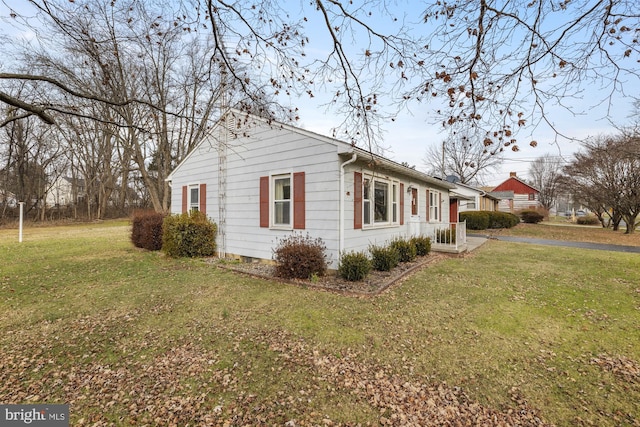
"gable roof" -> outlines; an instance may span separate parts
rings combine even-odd
[[[229,108],[215,124],[213,130],[224,125],[224,119],[229,115],[251,118],[251,120],[290,131],[299,134],[336,146],[338,156],[347,159],[355,154],[360,161],[367,159],[370,164],[375,168],[394,172],[447,189],[454,189],[455,185],[440,179],[434,178],[424,173],[403,165],[394,161],[366,150],[359,148],[349,143],[314,132],[290,125],[258,116],[232,108]],[[174,169],[165,180],[171,181],[176,171],[208,140],[204,139],[196,145]]]
[[[493,189],[493,191],[502,191],[513,190],[513,186],[509,184],[514,183],[518,186],[524,186],[538,193],[541,192],[537,189],[514,175],[512,175],[507,179]]]

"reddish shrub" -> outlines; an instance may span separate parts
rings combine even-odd
[[[131,240],[134,246],[154,251],[162,248],[163,227],[162,226],[165,215],[164,214],[146,210],[147,211],[134,211],[132,219],[132,225]]]

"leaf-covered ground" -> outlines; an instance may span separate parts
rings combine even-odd
[[[159,254],[135,249],[129,244],[126,224],[28,230],[24,244],[12,243],[0,229],[0,403],[70,403],[71,425],[213,425],[285,425],[289,426],[334,425],[477,425],[640,426],[640,259],[635,255],[490,241],[469,257],[438,259],[376,296],[352,296],[235,273],[198,260],[171,260]]]

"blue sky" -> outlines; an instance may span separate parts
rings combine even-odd
[[[394,121],[388,121],[383,124],[385,156],[399,162],[407,162],[421,170],[425,170],[424,159],[428,145],[434,145],[439,147],[446,136],[434,111],[439,108],[437,102],[431,102],[410,104]],[[506,150],[499,172],[487,178],[485,184],[496,185],[506,179],[511,171],[517,172],[520,177],[527,178],[528,163],[536,158],[548,153],[570,159],[571,155],[579,148],[579,143],[561,139],[557,141],[551,129],[543,126],[528,127],[518,135],[520,151],[516,153]],[[560,131],[573,138],[579,139],[615,131],[613,126],[606,118],[608,105],[594,105],[595,101],[602,98],[603,94],[592,88],[587,87],[577,98],[568,103],[576,114],[572,115],[564,109],[550,106],[550,117]],[[341,118],[331,111],[327,111],[322,105],[330,100],[329,93],[322,93],[316,90],[314,98],[303,96],[299,99],[280,99],[299,108],[300,121],[298,125],[309,130],[326,135],[331,135],[332,129],[340,125]],[[398,19],[417,21],[422,14],[424,7],[422,2],[393,0],[388,3],[398,6],[394,10],[405,10]],[[632,110],[631,100],[616,96],[613,101],[612,110],[616,118],[616,124],[625,124]],[[327,46],[318,42],[321,38],[313,27],[308,30],[312,42],[307,51],[313,55],[314,49],[321,53]],[[374,23],[382,28],[396,25],[387,18],[379,14]],[[354,45],[350,47],[353,53],[362,54],[363,47],[356,34]],[[300,0],[290,0],[291,6],[288,10],[294,15],[300,10]],[[26,4],[25,0],[10,0],[11,7],[23,8]],[[638,94],[638,80],[633,80],[628,91],[632,94]],[[6,5],[0,0],[0,17],[6,18],[8,14]],[[15,32],[8,27],[5,22],[0,21],[3,29],[0,33]],[[534,148],[527,143],[532,140],[538,141],[538,146]],[[4,71],[8,70],[0,65],[0,70]]]

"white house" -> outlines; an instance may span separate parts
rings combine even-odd
[[[481,189],[467,184],[456,182],[456,188],[451,193],[451,197],[459,199],[459,212],[474,211],[497,211],[498,209],[500,198]]]
[[[172,191],[172,214],[195,209],[203,211],[218,225],[217,245],[221,256],[270,260],[279,240],[296,231],[324,240],[332,267],[336,269],[340,254],[346,251],[364,251],[372,244],[384,244],[395,237],[422,234],[430,236],[451,226],[459,236],[456,240],[457,252],[466,243],[465,227],[449,225],[449,192],[455,185],[432,177],[341,141],[288,125],[271,121],[231,109],[219,122],[209,138],[196,146],[168,177]]]
[[[46,195],[46,205],[50,207],[55,206],[66,206],[77,202],[77,198],[85,196],[85,181],[82,179],[76,179],[64,176],[58,176],[51,184],[51,186]]]

